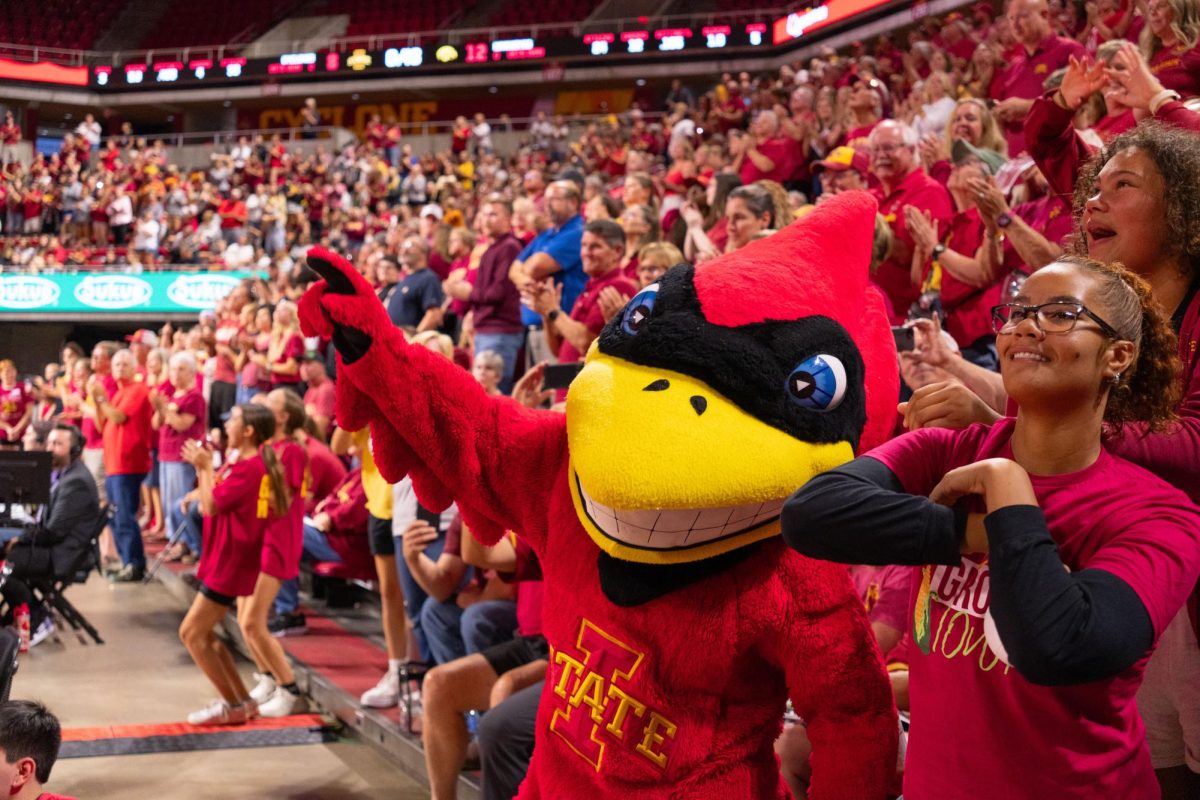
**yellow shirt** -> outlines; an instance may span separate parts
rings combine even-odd
[[[392,520],[393,494],[391,486],[380,474],[374,460],[371,448],[369,429],[365,428],[353,434],[354,442],[358,449],[362,466],[362,484],[367,500],[366,504],[369,514],[377,519]]]

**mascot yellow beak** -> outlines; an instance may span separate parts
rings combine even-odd
[[[777,534],[782,502],[811,477],[853,458],[851,442],[807,443],[757,419],[703,382],[680,372],[639,365],[592,348],[585,367],[572,384],[567,401],[567,430],[572,463],[570,487],[576,510],[585,529],[600,548],[620,560],[654,564],[682,563],[709,558]]]

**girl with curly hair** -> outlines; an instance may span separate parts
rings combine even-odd
[[[1187,492],[1194,501],[1200,499],[1200,361],[1197,352],[1200,334],[1200,201],[1195,189],[1200,183],[1200,141],[1194,133],[1145,123],[1112,141],[1082,172],[1075,191],[1079,244],[1091,257],[1122,263],[1147,280],[1157,305],[1167,314],[1179,340],[1178,356],[1182,364],[1182,399],[1177,408],[1179,419],[1164,434],[1153,434],[1146,425],[1135,424],[1109,438],[1107,449],[1146,468]],[[1193,677],[1200,673],[1199,619],[1200,586],[1196,587],[1186,608],[1171,624],[1149,666],[1137,701],[1147,728],[1151,754],[1166,800],[1200,797],[1200,684]]]
[[[1180,490],[1103,447],[1105,428],[1137,424],[1159,431],[1171,422],[1178,392],[1175,338],[1147,283],[1125,268],[1069,256],[1032,274],[1012,303],[995,307],[993,315],[1004,386],[1019,406],[1016,417],[958,430],[927,428],[910,432],[804,485],[783,508],[784,540],[807,556],[849,563],[916,565],[908,691],[915,714],[907,751],[904,793],[916,797],[1030,798],[1158,798],[1159,790],[1134,696],[1151,652],[1200,577],[1200,512]]]

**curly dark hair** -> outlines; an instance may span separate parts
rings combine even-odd
[[[1074,249],[1079,255],[1086,255],[1086,240],[1082,229],[1085,205],[1089,197],[1095,194],[1100,170],[1117,154],[1131,148],[1137,148],[1147,154],[1163,177],[1166,233],[1164,240],[1170,249],[1165,255],[1178,258],[1185,271],[1193,275],[1200,274],[1200,193],[1195,188],[1200,185],[1200,139],[1195,133],[1149,121],[1142,124],[1116,137],[1083,166],[1077,179],[1074,194],[1074,211],[1076,226]]]
[[[1176,418],[1176,409],[1181,392],[1177,339],[1167,317],[1153,297],[1150,285],[1138,275],[1118,264],[1107,264],[1080,256],[1063,256],[1057,262],[1073,265],[1095,277],[1099,285],[1098,295],[1105,310],[1104,316],[1122,338],[1132,342],[1136,349],[1133,364],[1109,389],[1104,419],[1111,431],[1119,432],[1125,423],[1145,423],[1150,431],[1163,432]]]

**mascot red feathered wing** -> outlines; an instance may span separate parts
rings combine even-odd
[[[349,430],[370,425],[376,462],[389,481],[409,474],[423,505],[440,509],[457,499],[465,524],[486,544],[516,530],[538,553],[545,579],[544,632],[551,646],[550,666],[538,714],[537,744],[521,798],[787,798],[772,747],[788,697],[804,720],[813,746],[811,798],[883,798],[895,764],[897,725],[889,685],[863,609],[844,567],[807,559],[786,547],[778,535],[781,504],[800,484],[884,439],[894,417],[897,377],[894,346],[880,297],[867,281],[876,204],[867,194],[842,195],[774,235],[696,269],[680,264],[641,292],[605,327],[570,389],[564,414],[525,409],[507,398],[489,398],[466,371],[421,347],[409,346],[370,288],[345,259],[316,248],[307,262],[323,278],[301,300],[301,318],[306,334],[331,336],[339,353],[337,421]]]

